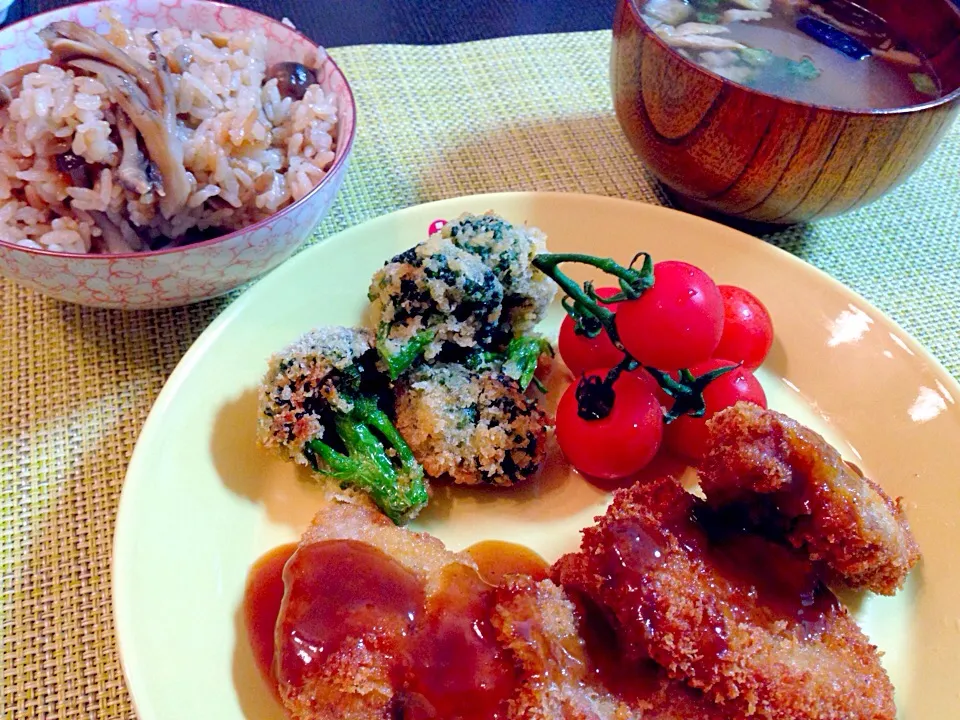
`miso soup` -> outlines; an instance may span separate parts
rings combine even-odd
[[[930,63],[879,16],[848,0],[646,0],[641,6],[645,20],[665,42],[696,63],[734,82],[773,94],[815,104],[860,109],[896,108],[924,103],[942,97],[942,87]]]

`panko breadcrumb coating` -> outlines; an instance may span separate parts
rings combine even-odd
[[[801,553],[755,536],[735,534],[718,544],[697,521],[705,503],[685,491],[673,478],[639,482],[630,489],[617,491],[608,512],[583,533],[581,551],[564,556],[553,567],[553,578],[569,592],[581,592],[607,611],[616,627],[621,646],[637,658],[650,658],[739,717],[767,720],[893,720],[896,716],[892,685],[881,665],[878,652],[844,608],[817,579],[815,567]]]
[[[901,587],[921,555],[901,507],[876,484],[853,469],[821,436],[785,415],[747,403],[740,403],[715,415],[708,424],[710,435],[707,454],[700,469],[702,488],[711,504],[719,506],[734,504],[746,509],[754,523],[781,529],[788,542],[829,566],[834,582],[891,596]]]
[[[474,372],[458,364],[438,364],[417,369],[397,385],[396,425],[429,476],[436,478],[447,474],[460,484],[490,484],[508,486],[529,477],[540,467],[545,456],[547,416],[534,400],[524,395],[516,381],[503,374],[491,371]]]
[[[404,347],[424,332],[432,333],[425,345],[424,356],[427,360],[434,359],[448,342],[463,347],[490,345],[500,319],[504,294],[503,287],[491,269],[477,256],[458,247],[447,239],[436,235],[395,257],[374,275],[368,293],[377,327],[377,343],[382,355],[392,356],[402,352]]]
[[[370,331],[344,328],[323,328],[308,333],[272,359],[260,393],[259,435],[263,446],[278,448],[281,453],[310,468],[319,476],[366,493],[390,519],[399,524],[409,522],[428,502],[429,494],[421,466],[390,418],[393,395],[372,344]]]
[[[338,394],[332,381],[340,373],[357,365],[368,368],[371,375],[376,374],[376,355],[373,351],[373,334],[365,329],[338,327],[321,327],[305,334],[296,341],[271,357],[259,393],[258,438],[265,448],[276,448],[282,455],[309,467],[303,444],[311,439],[323,437],[326,420],[321,413],[326,403],[344,412],[351,410],[350,402]]]
[[[472,586],[488,597],[490,618],[486,629],[500,650],[500,659],[513,678],[513,687],[498,718],[508,720],[733,720],[733,716],[710,703],[699,693],[669,679],[661,672],[644,671],[633,674],[628,666],[620,678],[630,689],[625,695],[604,686],[594,671],[578,627],[579,621],[574,605],[561,589],[549,580],[537,582],[525,575],[510,576],[496,589],[482,582],[469,555],[448,550],[436,537],[395,527],[375,510],[363,504],[332,502],[320,510],[299,544],[301,550],[316,544],[347,540],[363,543],[383,553],[422,581],[426,596],[419,616],[447,608],[442,596],[452,578],[473,578]],[[406,687],[389,630],[369,626],[366,632],[347,632],[340,643],[325,649],[324,656],[306,665],[299,682],[278,681],[278,693],[289,716],[296,720],[392,720],[414,717],[452,717],[448,714],[420,715],[415,693]],[[294,578],[287,576],[286,599],[278,624],[282,626],[291,607],[310,598],[304,597]],[[472,666],[469,651],[461,669],[477,677],[484,668]],[[289,642],[289,634],[281,633],[278,642]],[[443,666],[436,671],[449,673],[451,668]],[[472,624],[470,636],[479,631]]]
[[[504,322],[509,324],[510,335],[519,335],[533,328],[544,316],[557,291],[555,283],[531,263],[536,254],[546,252],[546,235],[538,228],[513,225],[491,211],[480,215],[464,214],[441,229],[440,234],[462,248],[478,256],[496,275],[503,287]]]

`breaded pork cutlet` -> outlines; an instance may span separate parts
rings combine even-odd
[[[623,646],[639,658],[648,657],[739,716],[770,720],[892,720],[895,716],[892,686],[880,664],[878,654],[849,615],[817,577],[815,566],[790,547],[775,545],[756,536],[740,535],[715,542],[696,518],[708,509],[669,476],[617,492],[607,514],[584,532],[580,552],[562,557],[553,569],[554,579],[570,592],[581,592],[610,614]]]
[[[483,583],[470,556],[449,551],[434,537],[396,527],[367,505],[331,501],[316,517],[284,571],[286,592],[276,630],[276,669],[282,703],[293,720],[424,720],[431,717],[453,720],[631,720],[733,720],[733,716],[709,703],[702,695],[647,667],[635,677],[619,672],[632,689],[626,698],[611,692],[597,679],[586,651],[574,605],[556,584],[523,576],[508,577],[498,588]]]
[[[448,475],[458,484],[512,485],[529,477],[542,465],[546,452],[547,416],[533,399],[525,395],[516,381],[502,373],[490,371],[475,372],[457,364],[437,364],[416,369],[397,384],[396,425],[429,476],[435,478]]]
[[[755,526],[780,531],[787,540],[815,560],[822,560],[830,570],[830,581],[857,589],[866,589],[892,596],[902,585],[921,555],[899,503],[891,499],[878,485],[855,470],[820,435],[784,415],[744,402],[718,413],[709,423],[710,437],[707,454],[700,468],[701,486],[711,506],[738,506]]]
[[[534,720],[553,718],[592,720],[630,717],[615,699],[587,685],[580,638],[570,603],[553,583],[520,576],[496,588],[483,582],[468,555],[450,552],[434,537],[397,528],[374,510],[357,504],[333,503],[319,512],[284,571],[286,592],[276,630],[277,667],[281,700],[294,720],[368,720],[404,718],[490,718]],[[335,570],[342,563],[342,574],[332,579],[314,574],[319,562]],[[327,617],[336,631],[321,627],[316,618]]]
[[[666,671],[648,660],[633,661],[620,656],[617,638],[602,635],[596,631],[609,632],[609,625],[581,603],[572,603],[562,588],[549,581],[536,583],[526,576],[511,579],[498,589],[493,623],[522,668],[524,680],[521,692],[516,696],[507,719],[546,720],[739,720],[732,711],[709,701],[702,693],[668,677]]]

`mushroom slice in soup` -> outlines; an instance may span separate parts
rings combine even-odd
[[[733,3],[747,10],[760,11],[769,11],[773,0],[732,0]]]
[[[731,39],[712,35],[699,34],[697,35],[675,35],[661,36],[667,44],[674,48],[694,50],[723,50],[727,49],[732,50],[742,49],[747,46]]]
[[[705,35],[716,35],[730,32],[728,28],[720,25],[696,22],[690,22],[679,25],[675,28],[672,34],[675,36]]]
[[[668,25],[675,26],[680,24],[693,15],[694,9],[691,5],[681,0],[649,0],[644,7],[644,13],[653,18]]]
[[[721,16],[722,23],[745,22],[752,22],[770,19],[773,17],[772,13],[764,11],[737,9],[728,9]]]

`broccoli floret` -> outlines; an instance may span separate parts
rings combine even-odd
[[[536,228],[516,227],[489,212],[483,215],[464,215],[418,245],[394,257],[374,277],[368,294],[376,321],[376,347],[393,380],[420,362],[461,362],[492,354],[502,363],[504,354],[515,356],[528,353],[518,365],[508,364],[505,369],[525,385],[530,383],[538,354],[520,338],[542,319],[557,289],[555,284],[531,262],[545,247],[545,236]]]
[[[459,364],[440,363],[416,368],[397,385],[397,425],[430,477],[438,478],[448,474],[457,484],[481,484],[509,486],[528,478],[542,465],[546,451],[547,416],[534,400],[526,396],[515,379],[492,370],[474,371]]]
[[[264,446],[277,448],[284,454],[320,474],[337,480],[342,488],[351,488],[367,493],[389,518],[400,525],[412,519],[427,502],[428,494],[422,468],[384,410],[392,400],[389,384],[379,367],[370,331],[345,328],[323,328],[309,333],[272,358],[260,394],[259,438]]]
[[[539,336],[531,335],[525,335],[512,338],[504,354],[503,373],[517,381],[521,388],[526,390],[534,379],[541,357],[545,356],[552,357],[554,353],[549,341]]]
[[[421,359],[433,360],[448,346],[465,347],[493,345],[502,311],[503,288],[496,276],[478,257],[439,236],[435,236],[395,257],[374,275],[368,295],[372,303],[376,326],[376,348],[391,378],[395,379]]]
[[[549,341],[538,335],[520,335],[511,339],[503,352],[476,349],[465,357],[462,362],[466,367],[476,371],[487,369],[496,370],[517,381],[522,390],[526,390],[533,380],[542,356],[553,357],[554,351]]]
[[[431,328],[421,330],[404,342],[397,344],[395,338],[391,338],[391,327],[387,324],[382,324],[378,330],[376,348],[387,369],[390,378],[395,380],[416,363],[433,343],[437,334],[435,330]]]
[[[556,285],[541,271],[533,266],[532,261],[537,254],[546,251],[546,237],[538,228],[515,226],[490,211],[481,215],[465,214],[442,228],[438,233],[461,248],[479,257],[496,276],[504,290],[504,312],[500,322],[505,326],[506,337],[519,335],[529,330],[542,319],[557,290]]]

